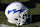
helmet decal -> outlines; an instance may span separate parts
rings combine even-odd
[[[12,12],[13,11],[15,12],[13,14],[19,11],[20,11],[20,14],[23,10],[24,12],[24,8],[22,11],[22,9],[18,10],[14,9],[11,11],[12,10],[8,10],[8,14]]]
[[[13,11],[15,12],[17,10],[15,9],[11,10],[8,10],[8,14]]]

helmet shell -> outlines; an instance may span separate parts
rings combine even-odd
[[[13,2],[7,6],[7,8],[5,9],[5,14],[8,19],[8,22],[15,24],[18,26],[20,24],[21,25],[24,24],[25,21],[26,19],[26,17],[25,20],[21,18],[23,18],[23,15],[25,12],[27,13],[28,12],[27,10],[28,10],[22,3],[19,2]],[[27,11],[27,12],[26,11]]]

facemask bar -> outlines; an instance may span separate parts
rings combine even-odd
[[[26,22],[25,24],[28,24],[32,22],[32,16],[31,12],[29,17],[27,13],[26,20],[30,18],[30,20],[29,21],[31,22]]]

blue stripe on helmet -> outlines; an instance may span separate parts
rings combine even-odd
[[[24,9],[22,10],[23,9],[18,10],[14,9],[12,11],[10,10],[9,9],[8,14],[13,11],[14,11],[14,13],[18,12],[19,10],[21,14],[22,11],[24,11]]]

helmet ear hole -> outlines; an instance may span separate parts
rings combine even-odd
[[[19,20],[17,18],[14,20]]]
[[[23,18],[24,20],[24,15]]]
[[[20,23],[19,22],[19,24],[20,24]]]

